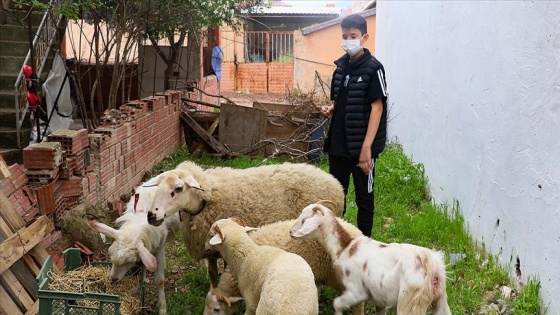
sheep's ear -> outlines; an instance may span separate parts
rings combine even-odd
[[[159,185],[161,175],[162,174],[158,175],[157,176],[150,179],[143,184],[142,183],[142,187],[155,187]]]
[[[254,230],[258,230],[258,228],[251,227],[247,226],[244,227],[245,232],[253,231]]]
[[[188,187],[202,191],[204,191],[204,190],[198,182],[190,175],[189,175],[185,177],[182,177],[183,180]]]
[[[136,246],[140,257],[144,265],[148,271],[153,272],[156,270],[157,266],[157,261],[154,255],[151,254],[145,247],[143,243],[144,242],[138,242]]]
[[[102,223],[100,223],[96,221],[90,221],[89,226],[93,229],[98,232],[104,235],[111,237],[115,239],[119,236],[119,231]]]
[[[238,302],[243,301],[243,298],[241,297],[230,297],[228,298],[230,303],[230,304],[234,304]]]
[[[292,233],[292,236],[297,237],[301,237],[309,234],[318,229],[320,225],[320,218],[315,214],[312,216],[307,218],[301,222],[301,226],[296,230]]]
[[[323,208],[325,208],[325,206],[318,204],[320,205],[315,205],[312,209],[314,213],[314,214],[318,213],[323,216],[324,216],[324,212]]]
[[[212,245],[217,245],[222,243],[223,242],[223,238],[221,234],[222,233],[218,233],[212,237],[209,241],[209,244]]]

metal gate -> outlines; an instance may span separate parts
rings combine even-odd
[[[287,88],[291,89],[293,84],[293,56],[294,40],[293,31],[249,31],[233,32],[222,32],[222,45],[224,53],[224,66],[234,68],[228,73],[234,77],[231,80],[233,90],[238,90],[262,93],[281,93],[286,92]],[[227,71],[224,72],[228,75]]]

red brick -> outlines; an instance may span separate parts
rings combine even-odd
[[[37,200],[39,212],[43,215],[49,214],[55,211],[55,186],[57,182],[57,179],[50,182],[45,184],[35,185],[30,186],[31,190],[35,193]]]
[[[27,169],[52,169],[56,168],[60,165],[62,157],[62,153],[61,144],[57,142],[42,142],[40,143],[34,144],[23,149],[23,160],[24,164]]]
[[[82,178],[74,176],[72,178],[59,181],[60,185],[58,191],[65,197],[75,197],[80,196],[83,194],[82,183]]]
[[[73,130],[68,130],[60,129],[62,130],[57,130],[47,136],[48,140],[51,141],[60,142],[63,150],[67,151],[68,154],[76,154],[80,151],[89,146],[88,132],[87,129]]]

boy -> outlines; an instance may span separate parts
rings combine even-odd
[[[387,108],[387,98],[385,78],[385,72],[383,66],[363,45],[368,39],[366,20],[361,15],[354,14],[348,16],[341,22],[342,34],[342,47],[347,53],[335,61],[336,68],[333,74],[331,85],[331,99],[335,104],[321,107],[322,114],[327,117],[332,117],[324,148],[329,154],[329,165],[330,173],[341,182],[346,196],[348,192],[350,173],[352,175],[355,188],[356,202],[358,207],[357,220],[358,227],[365,236],[371,236],[374,212],[374,204],[373,181],[375,174],[375,161],[380,153],[384,150],[386,140]]]

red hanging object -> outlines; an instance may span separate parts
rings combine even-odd
[[[25,77],[28,79],[33,75],[33,69],[28,65],[23,65],[22,69]]]
[[[40,103],[40,100],[37,94],[32,92],[27,92],[27,100],[30,106],[31,111],[34,113],[35,113],[37,103]]]

